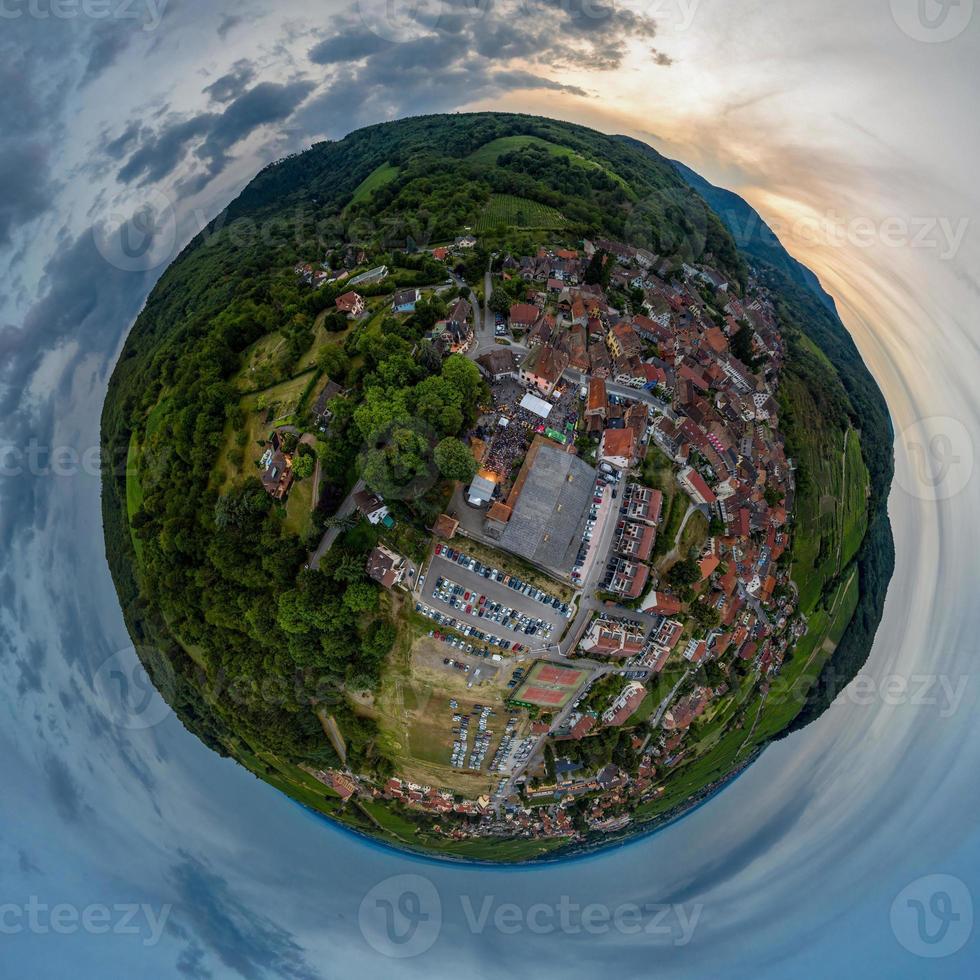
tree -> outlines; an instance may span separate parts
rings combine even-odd
[[[422,435],[410,428],[394,426],[386,440],[365,453],[363,457],[362,478],[366,485],[384,498],[406,499],[418,496],[430,485],[433,468],[430,445]]]
[[[452,354],[443,364],[441,374],[458,391],[460,398],[460,403],[465,406],[475,406],[478,401],[483,385],[483,380],[479,370],[473,362],[464,356],[457,354]]]
[[[350,359],[342,347],[332,344],[322,348],[317,355],[317,365],[328,377],[340,383],[345,379],[350,366]]]
[[[670,570],[667,577],[669,582],[673,585],[678,586],[689,586],[699,581],[701,577],[700,568],[697,562],[688,558],[677,562]]]
[[[477,467],[473,455],[459,439],[448,436],[437,444],[434,451],[434,457],[440,472],[448,479],[464,482],[469,482],[475,474]]]
[[[344,592],[343,602],[353,613],[364,613],[377,610],[379,599],[378,589],[369,582],[352,582]]]
[[[511,304],[511,298],[507,293],[499,289],[494,289],[489,300],[489,307],[491,311],[506,316],[509,312]]]
[[[315,457],[308,454],[298,454],[293,458],[292,468],[294,475],[299,479],[309,478],[313,474],[315,467]]]

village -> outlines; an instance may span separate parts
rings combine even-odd
[[[492,395],[467,438],[477,467],[470,483],[460,483],[433,528],[425,562],[418,564],[382,542],[368,556],[366,572],[380,587],[405,594],[421,628],[412,660],[430,684],[427,711],[441,718],[439,741],[421,775],[397,773],[383,784],[344,769],[313,773],[345,801],[385,800],[431,816],[433,832],[451,839],[500,835],[572,841],[628,827],[638,807],[658,801],[673,770],[709,749],[725,729],[744,724],[739,711],[751,693],[764,692],[794,643],[806,632],[788,562],[796,483],[779,426],[778,384],[786,351],[767,290],[752,278],[742,296],[711,266],[671,263],[643,249],[608,240],[585,241],[573,248],[540,246],[533,255],[493,254],[483,281],[455,300],[426,337],[444,354],[463,354],[476,363]],[[277,500],[289,493],[295,437],[277,430],[262,461],[264,486]],[[359,286],[382,283],[389,271],[383,265],[349,278],[335,308],[353,321],[365,314]],[[384,499],[361,485],[344,501],[348,511],[374,525],[393,526]],[[477,244],[471,235],[430,253],[449,268],[447,283],[460,284],[452,258]],[[393,314],[410,314],[425,292],[415,288],[395,290],[386,300]],[[328,423],[328,405],[340,391],[329,378],[316,399],[316,418]],[[296,272],[316,287],[336,274],[304,265]],[[337,536],[329,530],[312,560],[320,560]]]

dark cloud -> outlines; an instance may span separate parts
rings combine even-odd
[[[44,764],[44,772],[49,790],[56,810],[66,822],[77,823],[84,816],[86,809],[78,783],[65,762],[57,755],[48,755]]]
[[[287,119],[307,97],[314,87],[312,82],[299,81],[285,84],[266,82],[260,83],[231,102],[222,114],[215,119],[207,138],[198,151],[198,157],[208,161],[210,171],[214,176],[224,168],[226,152],[261,126]]]
[[[138,137],[141,129],[140,123],[135,121],[130,123],[118,137],[108,142],[103,148],[103,152],[113,160],[120,160],[124,157]]]
[[[80,84],[83,87],[96,79],[108,68],[113,65],[129,45],[133,30],[127,23],[110,20],[99,24],[93,32],[93,40],[89,51],[86,66]]]
[[[0,139],[0,245],[9,243],[14,229],[44,214],[50,206],[58,186],[52,178],[49,147],[37,140],[20,140]]]
[[[389,50],[394,44],[365,29],[347,31],[328,38],[317,44],[309,53],[310,60],[317,64],[324,65],[358,61],[369,55]]]
[[[18,869],[22,875],[38,874],[42,874],[41,869],[27,853],[24,849],[18,849]]]
[[[168,931],[176,938],[189,941],[178,962],[179,971],[196,980],[211,975],[205,968],[202,946],[216,957],[226,969],[248,980],[283,978],[290,980],[316,980],[321,975],[306,961],[305,952],[292,935],[264,915],[251,909],[235,896],[225,879],[215,874],[198,859],[182,853],[182,861],[172,869],[171,877],[177,890],[174,915],[168,924]]]
[[[184,159],[191,145],[208,133],[216,117],[209,112],[191,118],[167,123],[155,136],[146,138],[118,172],[118,179],[124,183],[131,183],[138,180],[142,184],[158,182],[170,175]]]
[[[143,185],[159,182],[174,173],[194,148],[197,157],[207,163],[209,177],[220,174],[227,162],[227,151],[261,126],[286,120],[307,97],[314,87],[312,82],[298,81],[290,83],[263,82],[234,97],[220,113],[205,112],[193,117],[166,122],[155,135],[146,137],[118,172],[118,178],[125,183],[138,182]],[[235,83],[226,76],[215,91],[221,95],[232,95]]]
[[[210,97],[213,102],[226,103],[240,96],[256,74],[253,65],[243,58],[235,63],[231,71],[223,75],[203,90]]]

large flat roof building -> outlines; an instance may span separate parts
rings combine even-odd
[[[542,437],[537,437],[531,447],[507,501],[511,513],[503,526],[487,527],[505,549],[564,576],[569,575],[581,544],[597,471],[581,459]]]

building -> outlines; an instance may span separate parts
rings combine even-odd
[[[637,460],[638,442],[635,430],[631,428],[621,428],[617,429],[606,429],[602,436],[599,449],[599,459],[623,470],[630,468]]]
[[[616,557],[611,563],[611,572],[607,588],[611,592],[632,599],[638,598],[642,593],[649,578],[649,567],[639,562]]]
[[[517,303],[510,306],[509,317],[510,328],[525,331],[529,330],[537,323],[541,313],[538,307],[531,304],[523,303]]]
[[[380,496],[365,489],[354,494],[354,503],[360,513],[373,525],[382,524],[387,527],[394,527],[394,522],[390,516],[388,510]]]
[[[678,481],[696,505],[704,505],[713,506],[717,501],[717,497],[697,471],[689,466],[681,470],[677,477]]]
[[[383,545],[379,545],[370,552],[367,559],[366,570],[369,577],[386,588],[390,589],[401,583],[407,571],[407,563],[405,558],[390,550]]]
[[[662,510],[663,495],[660,490],[643,486],[639,484],[631,483],[625,487],[623,505],[626,516],[631,519],[654,525],[659,524]]]
[[[507,504],[488,516],[485,528],[488,535],[497,539],[503,548],[566,578],[570,575],[583,536],[591,502],[596,471],[577,456],[561,449],[549,440],[539,436],[534,440],[508,497]]]
[[[631,657],[640,654],[646,646],[645,629],[641,623],[623,619],[611,619],[603,616],[595,618],[580,642],[580,648],[591,655],[598,655],[614,657]]]
[[[335,382],[328,379],[314,401],[312,413],[318,424],[323,426],[330,421],[331,413],[329,407],[330,402],[335,398],[343,395],[343,389]]]
[[[278,433],[274,433],[272,441],[272,446],[267,447],[260,461],[263,471],[260,479],[265,490],[276,500],[283,500],[288,493],[294,479],[291,456],[282,451]]]
[[[603,379],[593,377],[589,381],[587,402],[585,412],[586,417],[596,416],[605,419],[608,412],[608,400],[605,382]]]
[[[352,319],[357,317],[364,313],[365,307],[363,298],[356,291],[351,290],[338,297],[335,301],[335,306],[338,311],[345,314]]]
[[[567,354],[553,347],[545,346],[538,346],[532,350],[522,365],[520,371],[520,379],[528,384],[534,384],[544,395],[550,395],[554,390],[569,362]]]
[[[437,537],[447,540],[451,540],[454,536],[459,526],[459,521],[445,514],[440,514],[432,528],[432,533]]]
[[[632,357],[640,354],[643,349],[643,342],[629,323],[624,321],[611,326],[606,337],[607,346],[614,357]]]
[[[421,291],[417,288],[409,288],[396,291],[392,300],[392,310],[396,313],[410,313],[415,311],[416,304],[421,297]]]
[[[386,264],[369,270],[354,277],[349,281],[349,285],[353,286],[374,284],[380,282],[388,276],[388,269]]]
[[[497,486],[496,482],[488,476],[478,472],[474,477],[470,485],[468,492],[469,503],[473,506],[482,507],[487,505],[492,499]]]
[[[604,725],[611,727],[624,724],[639,707],[646,695],[646,691],[642,684],[635,681],[629,681],[607,710],[603,712],[602,719]]]
[[[476,360],[477,366],[489,381],[498,381],[507,377],[516,379],[518,375],[518,366],[516,358],[512,350],[506,347],[497,347],[480,355]]]

